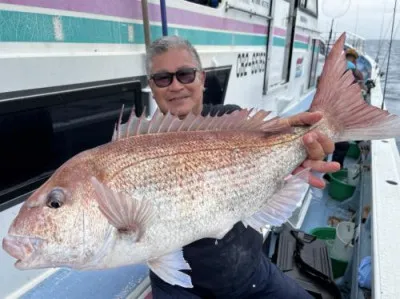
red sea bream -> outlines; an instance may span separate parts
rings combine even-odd
[[[346,72],[343,35],[335,44],[326,62],[310,111],[320,111],[324,116],[315,126],[291,129],[279,118],[266,119],[269,113],[265,111],[241,110],[219,117],[206,117],[191,115],[182,120],[169,114],[156,113],[150,120],[132,115],[127,123],[118,125],[111,142],[76,155],[57,169],[51,177],[26,200],[3,241],[3,249],[17,259],[16,266],[21,269],[56,267],[69,267],[77,269],[100,269],[146,262],[153,271],[168,283],[192,288],[190,275],[180,271],[191,267],[183,258],[182,247],[202,238],[221,238],[239,221],[259,231],[267,225],[278,226],[287,221],[302,199],[300,194],[308,180],[308,169],[294,176],[289,176],[307,157],[301,137],[311,129],[318,129],[336,141],[392,138],[400,135],[400,118],[363,102],[359,85],[353,82],[354,78],[351,72]]]

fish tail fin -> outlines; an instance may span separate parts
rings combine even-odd
[[[343,33],[333,47],[325,63],[315,96],[310,109],[311,112],[319,111],[323,113],[323,118],[327,123],[329,129],[333,134],[332,138],[335,142],[355,140],[369,140],[389,138],[400,136],[400,117],[366,103],[362,97],[361,89],[358,83],[354,83],[354,77],[351,71],[346,71],[346,60],[344,50],[345,34]]]

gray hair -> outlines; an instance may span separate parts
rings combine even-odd
[[[187,50],[193,58],[199,70],[202,70],[202,67],[199,55],[198,53],[191,43],[187,40],[175,35],[169,36],[164,36],[153,41],[149,47],[148,52],[146,58],[146,70],[148,75],[150,75],[152,65],[152,61],[155,56],[168,52],[168,50],[175,48],[182,48]]]

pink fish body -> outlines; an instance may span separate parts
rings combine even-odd
[[[180,271],[191,268],[182,255],[182,247],[202,238],[220,239],[239,221],[259,231],[267,225],[278,226],[287,221],[301,202],[301,194],[308,180],[308,169],[294,176],[287,176],[307,158],[301,137],[311,129],[317,128],[336,141],[390,138],[400,135],[400,122],[398,117],[366,104],[362,99],[359,87],[355,84],[351,73],[345,73],[346,67],[343,49],[344,35],[335,44],[326,63],[311,110],[323,112],[324,118],[314,127],[303,127],[291,130],[278,118],[266,120],[269,112],[243,110],[219,117],[206,117],[191,115],[181,120],[169,114],[156,113],[151,120],[132,116],[127,123],[118,127],[110,143],[80,153],[62,165],[24,204],[9,230],[9,234],[3,241],[3,248],[18,260],[16,266],[21,269],[52,267],[70,267],[78,269],[101,269],[146,262],[153,271],[168,283],[192,287],[190,276]]]

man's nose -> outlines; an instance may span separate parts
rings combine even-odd
[[[177,80],[176,76],[173,76],[172,82],[171,83],[169,87],[170,90],[175,91],[183,89],[183,87],[184,87],[182,83],[181,83]]]

